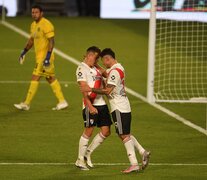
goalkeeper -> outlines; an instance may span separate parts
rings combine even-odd
[[[61,87],[58,81],[55,77],[54,68],[54,55],[53,51],[54,43],[54,28],[50,21],[43,17],[43,11],[41,7],[42,6],[36,5],[32,7],[32,17],[34,21],[31,25],[31,34],[26,46],[22,52],[19,58],[20,65],[21,64],[23,64],[25,58],[25,54],[34,46],[36,57],[36,65],[33,71],[32,78],[28,92],[25,101],[19,104],[14,104],[14,105],[17,109],[24,110],[29,110],[31,102],[38,88],[39,82],[41,78],[41,77],[45,77],[52,89],[59,102],[56,107],[53,108],[53,110],[59,110],[64,109],[68,107],[68,104],[65,99],[62,92]]]

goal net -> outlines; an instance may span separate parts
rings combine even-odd
[[[207,0],[151,0],[151,16],[150,21],[149,52],[148,75],[148,100],[151,102],[202,102],[207,103],[207,16]]]

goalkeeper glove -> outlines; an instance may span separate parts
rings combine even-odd
[[[48,51],[45,59],[43,63],[44,67],[48,67],[50,64],[50,60],[51,52]]]
[[[28,50],[25,48],[24,49],[21,53],[19,59],[19,63],[22,64],[24,63],[25,58],[25,54],[26,54]]]

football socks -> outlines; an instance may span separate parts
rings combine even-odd
[[[93,139],[87,150],[87,153],[90,154],[102,143],[103,143],[103,142],[106,137],[104,137],[101,133],[101,132],[97,134]]]
[[[61,87],[57,79],[49,85],[51,86],[51,87],[53,91],[59,102],[59,103],[64,101],[65,100],[62,92]]]
[[[135,152],[134,146],[132,140],[131,139],[125,142],[123,140],[124,144],[124,145],[126,149],[128,157],[129,160],[131,165],[138,165],[138,162],[136,157]]]
[[[25,104],[29,105],[31,102],[34,96],[35,95],[39,85],[39,82],[37,81],[31,81],[29,89],[27,94],[26,99],[24,102]]]
[[[89,140],[90,139],[84,138],[86,137],[81,136],[79,142],[79,150],[78,157],[80,160],[84,160],[84,157],[86,153],[87,148]]]
[[[130,135],[130,137],[133,143],[135,148],[138,150],[140,155],[144,155],[143,154],[145,150],[141,145],[141,143],[140,145],[136,138],[132,135]]]

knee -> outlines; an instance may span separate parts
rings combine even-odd
[[[52,83],[57,79],[55,77],[49,76],[51,77],[47,77],[46,79],[50,85]]]
[[[40,76],[32,75],[32,81],[39,81],[40,80]]]
[[[109,130],[103,131],[100,133],[105,137],[106,137],[110,136],[111,132],[110,133],[110,128]]]
[[[90,128],[86,128],[83,133],[83,136],[88,137],[86,138],[90,138],[92,135],[93,131],[94,130]]]

